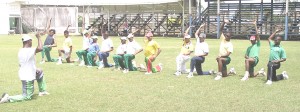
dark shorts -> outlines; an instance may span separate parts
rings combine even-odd
[[[223,63],[223,70],[221,71],[227,70],[227,65],[231,62],[231,58],[230,57],[226,57],[225,59],[225,63]]]
[[[254,61],[255,60],[253,64],[250,65],[249,69],[249,73],[254,73],[254,67],[258,64],[259,60],[259,58],[258,57],[254,57]]]

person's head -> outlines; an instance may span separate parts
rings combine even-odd
[[[129,34],[127,37],[130,43],[131,41],[132,43],[134,35],[133,34]]]
[[[230,41],[231,37],[231,33],[229,32],[227,32],[224,34],[225,38],[226,41]]]
[[[202,33],[199,35],[199,39],[200,43],[205,41],[206,35],[207,34]]]
[[[22,37],[23,47],[32,47],[32,38],[28,35],[23,35]]]
[[[49,31],[49,35],[52,36],[56,33],[55,29],[50,29]]]
[[[256,37],[257,36],[254,35],[250,36],[250,40],[252,44],[255,44],[256,42]]]
[[[191,36],[189,35],[185,35],[184,38],[185,43],[189,43],[190,41]]]
[[[69,36],[69,31],[65,30],[64,33],[65,38],[68,38]]]
[[[153,39],[153,35],[151,31],[149,31],[145,36],[147,37],[148,41],[151,41]]]
[[[282,39],[282,37],[280,36],[276,36],[274,40],[275,45],[280,45],[280,43]]]
[[[93,41],[93,43],[97,43],[98,37],[97,36],[93,36],[91,37]]]
[[[126,44],[127,37],[121,37],[120,39],[122,44]]]
[[[108,33],[109,35],[108,31],[104,31],[103,34],[103,39],[107,39],[108,37]]]
[[[89,33],[87,30],[84,30],[83,33],[85,37],[88,37]]]

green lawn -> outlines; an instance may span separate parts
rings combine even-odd
[[[59,66],[54,63],[36,64],[44,70],[48,91],[52,95],[41,97],[37,96],[38,91],[36,83],[35,94],[32,101],[0,104],[0,111],[54,111],[136,111],[237,111],[291,111],[300,112],[300,75],[298,74],[300,65],[298,59],[300,54],[299,49],[300,42],[292,41],[285,41],[281,43],[287,53],[287,60],[278,71],[279,74],[284,70],[288,72],[290,79],[274,83],[270,86],[265,84],[266,77],[260,76],[241,83],[240,79],[244,73],[244,54],[246,49],[251,43],[247,40],[232,40],[234,47],[234,51],[231,56],[232,60],[228,67],[235,67],[237,71],[238,75],[227,77],[219,81],[213,80],[214,76],[197,76],[188,80],[184,75],[177,77],[172,75],[175,71],[175,59],[179,52],[182,41],[178,38],[161,38],[155,37],[154,39],[161,45],[162,51],[154,63],[157,64],[160,62],[164,65],[163,72],[145,76],[143,72],[131,72],[127,74],[117,71],[113,71],[109,68],[100,69],[81,67],[75,65],[65,64]],[[18,49],[22,46],[20,35],[11,36],[3,35],[0,38],[0,57],[1,61],[0,66],[0,93],[5,92],[11,95],[21,94],[21,83],[18,77],[18,61],[17,57]],[[216,39],[208,39],[205,41],[209,44],[210,52],[203,65],[204,70],[217,69],[217,65],[215,58],[217,55],[220,41]],[[267,41],[263,40],[260,55],[260,61],[255,70],[262,68],[267,68],[269,49]],[[82,47],[82,39],[78,36],[72,36],[75,51],[78,50]],[[144,56],[141,52],[136,58],[137,63],[143,63]],[[115,48],[120,42],[118,37],[112,37]],[[51,53],[52,57],[58,57],[57,48],[53,48]],[[63,36],[57,36],[59,49],[63,41]],[[38,63],[41,59],[40,52],[36,57]],[[74,51],[71,57],[74,59],[78,58]],[[135,38],[142,45],[142,38]],[[36,47],[36,38],[33,42],[33,46]],[[112,63],[111,56],[108,61]],[[189,62],[186,67],[189,68]]]

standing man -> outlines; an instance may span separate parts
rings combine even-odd
[[[202,62],[203,64],[205,60],[205,56],[207,56],[209,52],[209,48],[207,43],[205,42],[206,34],[202,33],[199,36],[200,31],[203,26],[205,26],[205,24],[201,25],[197,31],[196,30],[195,36],[197,40],[196,42],[195,51],[195,56],[191,59],[190,66],[190,71],[188,76],[186,77],[188,78],[192,78],[193,76],[194,68],[196,68],[196,71],[198,75],[208,75],[212,74],[212,71],[206,72],[202,71]]]
[[[133,33],[132,33],[127,36],[129,41],[127,45],[127,53],[124,55],[125,69],[123,72],[124,73],[128,73],[128,71],[134,71],[138,70],[133,66],[132,60],[136,58],[134,57],[139,53],[143,51],[142,47],[133,39],[134,37]]]
[[[194,48],[194,47],[191,41],[190,40],[191,36],[188,34],[190,27],[186,30],[183,40],[183,42],[180,53],[176,58],[176,72],[173,74],[177,76],[181,75],[181,73],[189,73],[186,70],[186,65],[185,65],[188,61],[190,58],[190,54],[193,52]]]
[[[115,63],[115,68],[113,69],[117,70],[119,69],[119,65],[123,71],[125,69],[124,60],[124,55],[126,54],[127,46],[126,42],[127,38],[126,37],[122,37],[120,38],[121,42],[121,45],[119,45],[116,51],[116,53],[113,57],[113,59]]]
[[[62,64],[62,54],[64,54],[64,56],[66,59],[67,63],[71,63],[71,59],[72,47],[72,40],[70,36],[69,38],[69,31],[65,30],[64,33],[65,39],[63,44],[63,48],[58,50],[59,56],[57,64],[58,65]]]
[[[88,64],[87,58],[87,54],[88,50],[89,47],[92,42],[91,42],[92,40],[90,39],[91,35],[92,32],[90,32],[86,30],[84,30],[83,33],[83,45],[82,49],[76,52],[77,55],[79,59],[80,64],[79,65],[79,66],[83,66]]]
[[[267,80],[266,84],[271,85],[272,83],[272,81],[277,81],[285,79],[288,79],[288,76],[285,70],[284,72],[283,70],[282,74],[276,76],[276,70],[280,68],[280,63],[286,61],[286,54],[284,49],[280,45],[280,44],[282,37],[280,36],[276,36],[273,43],[273,38],[275,37],[276,33],[280,32],[283,29],[277,29],[268,39],[268,40],[270,47],[270,52],[269,61],[267,66],[268,66],[267,76]]]
[[[147,69],[147,72],[144,74],[148,75],[153,73],[160,72],[162,69],[162,65],[161,63],[154,68],[152,65],[152,61],[153,63],[157,57],[160,53],[161,51],[160,47],[157,42],[153,40],[153,35],[150,30],[145,36],[144,43],[145,41],[145,54],[144,52],[145,57],[145,61]]]
[[[44,55],[45,57],[45,54],[48,62],[52,62],[54,61],[51,57],[50,52],[52,49],[52,47],[57,47],[56,41],[54,35],[56,33],[54,29],[49,30],[50,28],[52,18],[50,18],[49,22],[46,29],[44,33],[47,33],[48,35],[45,40],[44,43],[43,49],[41,53],[42,55],[42,61],[39,63],[41,64],[45,63]]]
[[[104,67],[112,67],[112,65],[108,63],[107,57],[108,59],[110,52],[114,51],[113,50],[113,43],[111,39],[110,39],[108,35],[108,31],[104,31],[103,29],[102,34],[103,40],[101,44],[100,52],[97,54],[99,58],[100,63],[98,69],[100,69]]]
[[[19,62],[19,77],[22,83],[22,95],[10,96],[8,94],[4,93],[1,98],[0,103],[11,102],[16,102],[28,100],[31,100],[32,97],[34,92],[34,80],[37,80],[38,85],[39,89],[39,96],[47,95],[49,94],[46,90],[46,85],[45,81],[43,77],[44,75],[42,70],[37,68],[36,67],[35,62],[36,64],[35,58],[35,54],[42,51],[42,43],[40,38],[40,34],[39,33],[35,35],[38,41],[38,45],[37,48],[32,48],[32,39],[30,36],[26,35],[22,36],[23,48],[20,49],[18,54]]]
[[[89,46],[87,55],[88,65],[87,67],[89,68],[93,66],[96,66],[96,63],[95,63],[97,59],[96,60],[97,54],[100,50],[99,46],[97,42],[98,38],[97,36],[92,36],[92,39],[93,41],[90,46]]]
[[[221,42],[219,50],[219,54],[217,58],[216,58],[218,65],[218,70],[217,77],[215,77],[215,80],[219,80],[223,77],[225,77],[232,73],[234,74],[236,73],[234,69],[235,68],[231,68],[229,73],[227,75],[227,66],[230,62],[231,60],[230,55],[233,51],[233,46],[231,42],[230,41],[231,37],[231,33],[228,31],[225,32],[223,31],[225,23],[228,24],[229,24],[229,22],[228,20],[224,20],[223,24],[222,24],[220,29],[219,29],[222,34],[220,36]]]
[[[254,77],[254,67],[258,64],[259,60],[259,55],[261,43],[260,42],[260,37],[258,33],[257,26],[257,24],[255,20],[253,24],[255,25],[255,27],[256,35],[252,35],[250,38],[251,43],[252,45],[248,47],[245,55],[245,72],[244,76],[241,80],[241,81],[245,81],[246,80],[250,77]],[[264,71],[262,71],[263,69],[258,72],[263,74]]]

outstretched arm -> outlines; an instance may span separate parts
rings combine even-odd
[[[195,34],[195,37],[198,38],[198,36],[202,27],[204,27],[206,24],[205,23],[201,25],[198,29]]]

